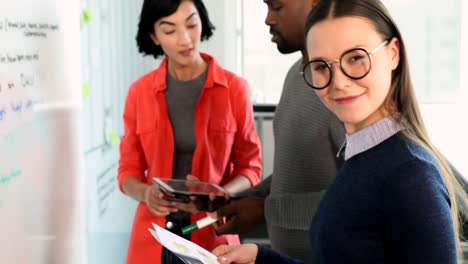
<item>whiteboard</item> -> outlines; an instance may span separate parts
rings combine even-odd
[[[151,57],[144,58],[138,51],[135,39],[139,17],[143,0],[87,0],[82,2],[82,6],[88,10],[92,18],[91,22],[84,25],[81,29],[81,54],[82,76],[83,81],[89,83],[90,95],[83,98],[83,107],[84,171],[85,175],[87,204],[86,208],[87,246],[88,264],[125,263],[132,225],[137,202],[119,191],[116,177],[119,157],[119,145],[108,140],[109,131],[114,131],[118,136],[123,135],[123,125],[122,116],[128,89],[132,83],[146,73],[154,69],[159,63]]]
[[[80,106],[81,102],[80,77],[79,14],[79,0],[16,0],[1,2],[0,7],[0,215],[0,263],[82,263],[85,252],[83,193],[80,127]]]

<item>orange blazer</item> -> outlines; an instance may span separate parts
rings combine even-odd
[[[249,88],[245,80],[222,68],[213,57],[202,53],[202,58],[209,62],[207,77],[195,110],[195,131],[196,147],[192,162],[192,174],[203,181],[224,185],[238,175],[246,176],[253,186],[259,182],[261,175],[261,154],[260,143],[255,127]],[[173,178],[174,139],[172,128],[169,118],[165,95],[167,68],[167,58],[165,58],[157,69],[145,75],[132,84],[128,92],[123,116],[125,132],[121,140],[118,174],[119,187],[122,192],[122,181],[127,177],[136,177],[142,181],[152,185],[151,177]],[[162,247],[152,236],[147,229],[154,223],[165,227],[165,217],[154,216],[147,208],[145,203],[140,202],[136,211],[128,249],[127,264],[160,263]],[[210,251],[220,244],[236,244],[240,241],[237,235],[217,236],[210,226],[191,233],[192,241]],[[206,216],[205,211],[191,217],[193,222]]]

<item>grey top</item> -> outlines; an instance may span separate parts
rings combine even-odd
[[[294,257],[303,259],[306,263],[310,263],[310,245],[308,231],[313,215],[320,201],[322,195],[336,173],[342,162],[336,155],[339,148],[344,141],[345,134],[343,126],[336,116],[325,107],[312,89],[306,85],[300,73],[303,65],[300,59],[290,69],[285,80],[281,97],[275,113],[273,126],[275,150],[274,156],[273,175],[260,184],[256,189],[258,193],[269,194],[265,202],[265,216],[271,244],[273,248]]]
[[[344,152],[344,159],[347,160],[356,155],[370,149],[384,141],[389,138],[403,129],[402,127],[393,117],[389,116],[382,119],[367,127],[352,134],[346,134],[346,146]]]
[[[207,70],[204,73],[192,80],[186,81],[181,81],[177,80],[168,74],[167,79],[167,88],[165,92],[169,116],[173,129],[175,146],[174,149],[173,179],[185,179],[187,174],[191,174],[192,164],[192,160],[196,145],[194,125],[194,117],[195,109],[207,76]]]

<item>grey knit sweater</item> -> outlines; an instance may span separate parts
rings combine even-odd
[[[306,85],[300,73],[303,65],[300,59],[289,70],[285,80],[281,97],[275,113],[273,124],[275,151],[274,156],[273,175],[256,187],[259,193],[269,193],[265,203],[265,214],[270,241],[273,248],[294,257],[310,262],[310,246],[308,230],[313,215],[320,201],[321,196],[335,175],[342,161],[336,157],[339,148],[344,141],[345,131],[340,121],[324,106],[316,95],[314,90]]]

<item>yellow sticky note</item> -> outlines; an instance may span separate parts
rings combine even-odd
[[[89,83],[90,82],[84,82],[82,86],[82,96],[85,97],[90,97],[91,95],[91,87]]]
[[[118,145],[120,142],[120,138],[116,132],[115,131],[111,131],[108,136],[109,138],[110,143],[113,145]]]
[[[83,8],[81,13],[80,20],[80,28],[82,29],[84,25],[90,23],[93,19],[89,8],[85,7],[86,8]]]
[[[86,7],[82,9],[82,21],[85,23],[90,23],[93,19],[93,17],[92,17],[90,9],[87,7]]]

